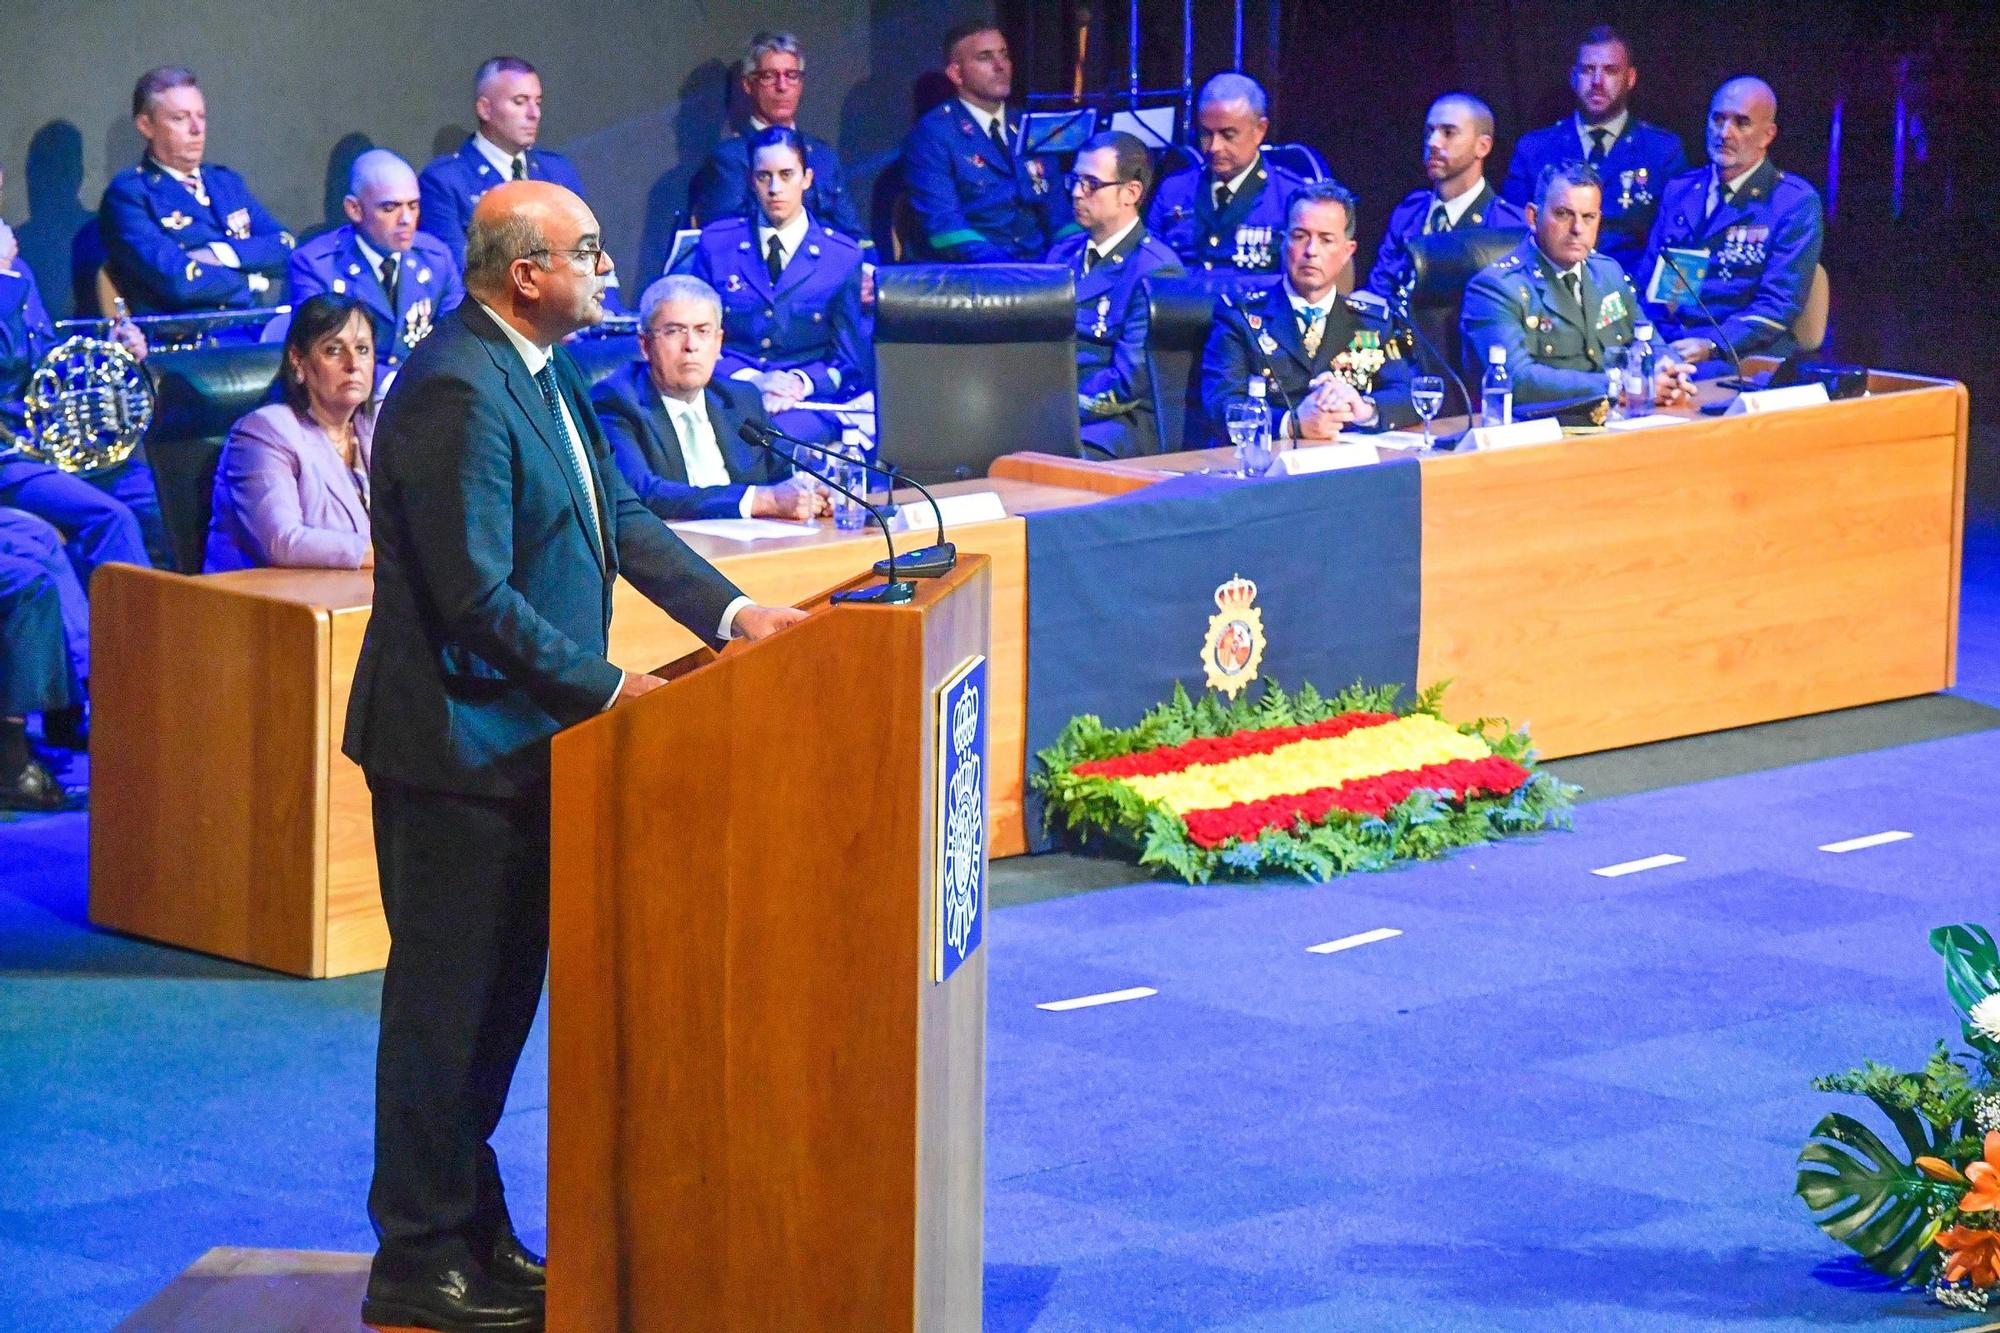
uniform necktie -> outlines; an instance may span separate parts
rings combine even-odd
[[[1101,260],[1102,256],[1095,245],[1086,246],[1084,261],[1084,272],[1088,275]]]
[[[1723,185],[1718,175],[1711,183],[1708,206],[1704,220],[1711,218],[1722,208],[1730,203],[1732,192],[1727,186]]]
[[[397,309],[398,284],[400,269],[396,255],[390,254],[383,258],[380,274],[380,279],[391,313]]]
[[[567,443],[569,457],[586,500],[591,533],[602,562],[603,554],[603,539],[587,462],[581,444],[566,423],[561,405],[561,398],[553,364],[550,359],[534,377],[550,414],[557,435]]]
[[[188,183],[188,188],[196,200],[203,208],[211,207],[211,201],[199,171],[191,174]]]
[[[1593,145],[1586,157],[1586,164],[1594,166],[1600,164],[1606,156],[1611,136],[1609,130],[1600,127],[1589,130]]]
[[[773,285],[778,282],[782,274],[784,266],[784,249],[779,237],[774,231],[769,240],[766,254],[768,275]]]
[[[1009,151],[1009,146],[1004,117],[996,115],[990,124],[990,135],[996,147],[1004,157]]]
[[[1444,204],[1440,202],[1435,205],[1426,227],[1426,234],[1433,234],[1442,233],[1450,230],[1450,222],[1448,210]]]
[[[1227,209],[1234,196],[1234,192],[1227,182],[1217,184],[1215,191],[1215,209],[1218,214]]]
[[[1582,310],[1581,276],[1579,272],[1572,270],[1561,274],[1561,281],[1580,311]]]
[[[511,176],[513,180],[522,180],[527,178],[527,170],[525,158],[525,154],[518,154],[513,157],[511,165]]]
[[[1324,328],[1323,323],[1324,312],[1318,306],[1310,306],[1299,309],[1299,317],[1303,323],[1302,346],[1309,358],[1316,356],[1322,340]]]

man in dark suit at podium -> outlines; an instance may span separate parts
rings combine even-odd
[[[606,660],[613,585],[620,575],[707,641],[763,637],[804,617],[800,611],[756,606],[643,508],[616,470],[563,337],[601,320],[608,264],[596,219],[575,193],[547,181],[500,184],[479,200],[467,240],[466,299],[413,353],[386,400],[376,432],[370,478],[377,554],[375,596],[349,707],[344,748],[370,782],[383,904],[391,936],[378,1046],[375,1172],[368,1205],[380,1241],[361,1314],[366,1322],[447,1330],[543,1328],[543,1263],[515,1238],[490,1140],[539,1000],[548,955],[549,736],[661,684]]]

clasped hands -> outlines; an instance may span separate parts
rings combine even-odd
[[[1345,425],[1369,426],[1376,419],[1376,409],[1351,383],[1330,371],[1322,371],[1311,383],[1295,414],[1298,439],[1328,442],[1335,439]]]
[[[751,379],[761,394],[766,413],[774,414],[787,410],[809,397],[812,391],[812,382],[803,372],[787,369],[778,369],[757,374]]]
[[[831,514],[831,496],[803,475],[796,475],[774,485],[753,487],[750,516],[795,521],[808,521]]]

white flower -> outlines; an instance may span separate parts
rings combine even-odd
[[[2000,1041],[2000,992],[1986,996],[1973,1005],[1969,1013],[1969,1019],[1972,1025],[1982,1036],[1994,1041]]]

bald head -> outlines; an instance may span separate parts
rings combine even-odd
[[[490,190],[477,201],[467,236],[464,282],[468,292],[502,315],[533,340],[546,345],[603,319],[604,280],[611,268],[602,250],[599,223],[583,199],[564,187],[546,181],[526,180],[505,183]]]
[[[1711,101],[1706,131],[1707,155],[1725,180],[1733,180],[1761,165],[1776,134],[1777,99],[1772,88],[1763,79],[1741,75],[1722,84]]]
[[[351,166],[348,192],[343,204],[346,215],[372,247],[384,253],[407,251],[413,244],[420,213],[418,179],[408,164],[395,153],[381,149],[372,149],[359,155]]]

